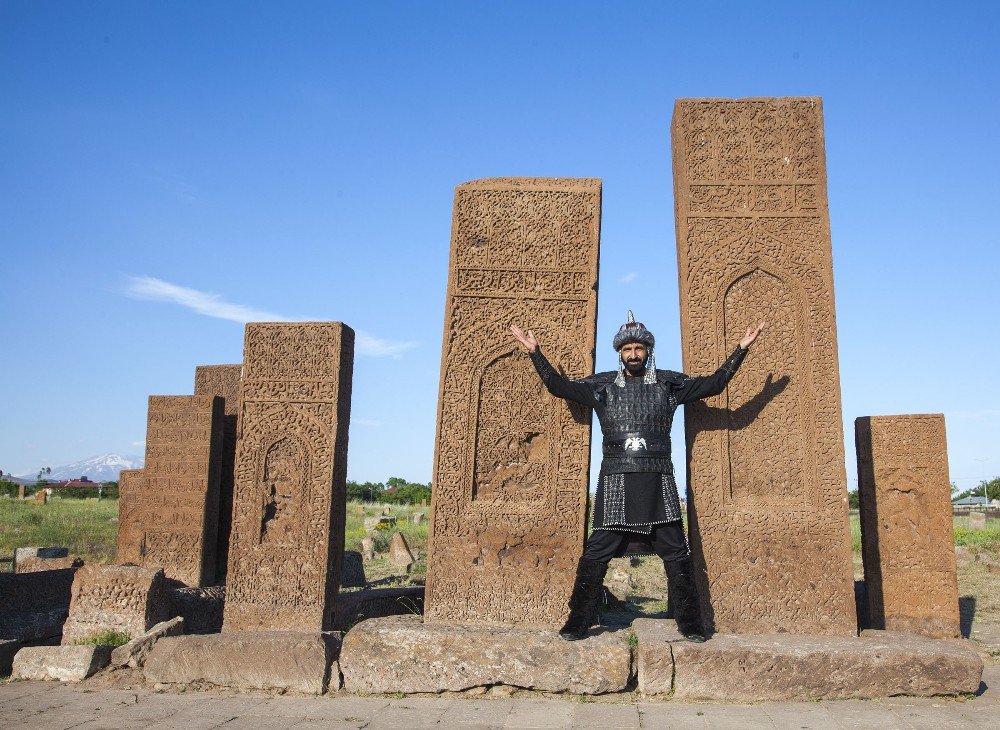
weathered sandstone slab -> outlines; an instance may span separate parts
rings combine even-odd
[[[536,332],[550,362],[575,379],[593,374],[596,321],[601,195],[599,179],[544,178],[494,178],[463,183],[455,192],[439,398],[427,575],[427,622],[558,625],[564,620],[585,533],[591,414],[588,410],[549,395],[509,330],[511,322]]]
[[[124,667],[141,668],[144,664],[156,642],[160,639],[171,636],[177,636],[184,633],[184,619],[179,616],[157,624],[144,634],[114,649],[111,654],[110,663],[112,667]]]
[[[975,692],[979,687],[983,663],[975,650],[958,640],[939,640],[893,632],[867,631],[860,637],[829,637],[782,634],[768,635],[716,635],[702,645],[683,640],[669,622],[641,618],[632,624],[638,638],[637,659],[639,690],[645,694],[666,694],[672,690],[674,699],[738,702],[849,698],[863,699],[897,695],[926,696]]]
[[[83,559],[77,556],[67,556],[50,558],[46,557],[28,557],[21,560],[15,565],[15,572],[19,574],[32,573],[64,569],[69,568],[80,568],[84,563]]]
[[[69,553],[68,547],[56,546],[47,546],[45,547],[21,547],[15,548],[14,555],[14,572],[21,572],[17,566],[28,559],[37,558],[51,559],[68,557]]]
[[[335,660],[340,641],[340,632],[312,633],[254,631],[164,638],[157,642],[145,663],[144,674],[150,682],[174,684],[207,684],[239,690],[281,690],[320,695],[329,687],[333,690],[339,689],[339,669]]]
[[[88,565],[78,570],[73,586],[68,618],[63,628],[62,644],[66,645],[88,640],[96,634],[107,631],[119,631],[133,638],[143,634],[156,624],[167,618],[168,606],[163,570],[129,566]]]
[[[683,367],[691,376],[712,374],[733,350],[748,326],[766,319],[768,326],[723,394],[685,406],[691,542],[707,621],[719,632],[756,634],[785,632],[851,636],[856,630],[837,345],[822,108],[819,98],[766,98],[758,99],[679,99],[674,108],[672,135]]]
[[[364,570],[363,559],[360,552],[351,550],[345,550],[343,556],[343,562],[341,587],[362,587],[366,585],[366,578]]]
[[[0,573],[0,638],[30,641],[59,636],[68,613],[76,567],[33,573]]]
[[[938,638],[961,637],[955,548],[944,416],[940,414],[859,417],[855,422],[862,543],[869,624],[872,628],[915,633]]]
[[[340,322],[296,323],[250,323],[246,326],[232,525],[224,617],[225,631],[275,631],[291,627],[316,632],[331,628],[335,598],[340,584],[344,543],[347,454],[354,353],[354,331]]]
[[[192,634],[216,633],[222,630],[225,598],[225,586],[214,586],[205,588],[173,587],[167,590],[171,616],[184,617],[184,633]]]
[[[359,693],[434,693],[501,684],[546,691],[580,694],[598,694],[624,690],[631,673],[631,650],[627,642],[627,632],[603,632],[575,642],[566,642],[553,630],[458,624],[423,624],[418,616],[371,619],[356,625],[346,634],[340,656],[340,665],[346,690]]]
[[[238,437],[238,421],[242,364],[196,366],[194,394],[217,396],[224,399],[224,413],[218,507],[218,522],[216,550],[216,582],[222,584],[225,580],[231,531],[236,446]]]
[[[22,648],[14,657],[12,679],[38,680],[81,681],[108,665],[112,647],[89,645],[73,645],[71,646],[43,646]]]

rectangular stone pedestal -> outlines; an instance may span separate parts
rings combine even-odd
[[[595,694],[624,691],[631,674],[631,651],[625,631],[594,632],[584,640],[571,642],[563,640],[554,630],[438,623],[424,625],[418,615],[369,619],[353,627],[345,637],[340,657],[345,690],[358,693],[434,693],[501,684],[544,691]]]
[[[938,640],[895,632],[865,631],[861,637],[826,637],[783,634],[765,635],[716,635],[701,645],[680,638],[672,622],[641,618],[632,624],[638,639],[637,658],[639,691],[648,695],[673,693],[673,699],[736,702],[849,698],[866,699],[897,695],[922,696],[961,694],[978,691],[984,665],[975,650],[958,640]]]
[[[144,673],[150,682],[184,685],[205,684],[239,690],[281,690],[320,695],[329,688],[339,689],[339,669],[335,661],[340,641],[340,632],[236,632],[221,634],[195,635],[164,638],[156,643],[145,664]]]

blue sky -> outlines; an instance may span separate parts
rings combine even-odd
[[[373,2],[369,3],[59,2],[4,0],[0,16],[0,469],[20,474],[108,451],[142,454],[147,394],[189,394],[196,365],[241,361],[242,319],[299,318],[342,320],[362,333],[356,364],[348,475],[356,480],[430,480],[453,188],[464,180],[503,175],[602,177],[604,183],[597,367],[614,367],[610,339],[630,306],[658,335],[657,364],[679,368],[679,323],[669,140],[671,110],[676,97],[819,95],[824,102],[848,481],[854,485],[853,422],[858,415],[945,412],[952,480],[965,488],[1000,473],[997,298],[1000,137],[997,133],[1000,12],[993,3],[663,3]]]

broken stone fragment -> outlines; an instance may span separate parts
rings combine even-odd
[[[110,659],[110,666],[115,667],[121,667],[142,668],[154,645],[161,638],[183,634],[184,630],[184,619],[179,616],[157,624],[144,634],[113,650]]]
[[[44,646],[23,648],[14,656],[12,678],[17,679],[75,681],[80,681],[94,674],[108,664],[111,656],[111,647],[91,645],[70,645],[68,646]]]

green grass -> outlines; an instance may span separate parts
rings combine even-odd
[[[127,633],[115,630],[103,630],[72,643],[79,645],[92,645],[118,647],[130,642],[131,638]]]
[[[953,517],[954,538],[956,546],[962,546],[993,553],[1000,553],[1000,520],[988,519],[984,530],[973,530],[968,527],[968,517]],[[851,514],[850,522],[853,552],[861,553],[861,539],[860,516]]]
[[[0,498],[0,557],[9,557],[17,547],[34,546],[67,546],[71,554],[95,562],[113,562],[117,553],[118,511],[118,499],[94,501],[53,497],[44,505],[31,501],[6,498]],[[0,563],[0,569],[10,570],[10,563]]]

